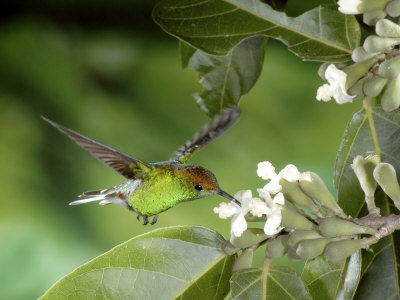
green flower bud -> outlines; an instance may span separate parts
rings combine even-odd
[[[374,201],[374,195],[377,185],[377,183],[373,177],[373,171],[376,166],[380,160],[379,156],[375,155],[371,155],[365,158],[359,155],[354,158],[353,163],[351,166],[353,169],[360,183],[362,189],[365,194],[365,198],[368,208],[370,212],[376,208]]]
[[[223,251],[226,255],[233,255],[237,253],[240,249],[232,245],[229,240],[226,240],[222,245],[222,247],[221,247]]]
[[[382,9],[381,10],[377,10],[369,12],[364,13],[363,16],[363,22],[368,25],[372,26],[376,24],[379,20],[384,19],[386,15],[386,11]]]
[[[387,60],[380,64],[379,68],[378,69],[378,74],[383,77],[390,79],[391,79],[397,76],[400,72],[400,55],[388,60]]]
[[[243,251],[236,260],[232,268],[232,273],[236,272],[240,270],[250,268],[252,267],[253,257],[253,256],[255,249],[251,248],[250,248],[243,250]]]
[[[386,11],[388,15],[392,17],[396,17],[400,16],[400,0],[391,0],[386,7]]]
[[[360,78],[364,76],[375,63],[378,60],[374,57],[370,59],[365,61],[364,61],[352,64],[343,68],[342,71],[346,73],[347,74],[346,85],[345,85],[347,90],[348,89],[354,85]]]
[[[367,53],[364,48],[360,46],[360,47],[355,48],[352,53],[352,60],[357,63],[358,62],[362,62],[368,60],[372,58],[377,54],[373,53]],[[328,64],[329,66],[329,63],[325,63]]]
[[[318,74],[321,78],[322,79],[326,81],[327,80],[325,76],[325,74],[327,67],[332,63],[325,63],[321,64],[318,70]]]
[[[392,37],[396,38],[400,37],[400,26],[393,22],[387,19],[380,19],[376,24],[375,30],[378,35],[384,37]]]
[[[364,82],[363,90],[364,94],[370,97],[375,97],[380,94],[384,87],[388,81],[388,79],[378,76],[373,76]]]
[[[365,97],[363,89],[363,87],[365,83],[368,79],[372,77],[372,74],[368,74],[368,75],[364,77],[359,80],[348,90],[348,94],[349,94],[356,97],[352,99],[354,100],[353,101],[364,99]]]
[[[300,229],[307,230],[312,230],[315,228],[315,224],[309,220],[304,216],[295,211],[284,206],[282,209],[281,214],[282,212],[282,217],[281,226],[288,228]]]
[[[296,252],[297,246],[295,247],[289,247],[287,250],[287,257],[292,261],[298,261],[303,259],[299,256],[298,256]]]
[[[384,9],[387,4],[390,0],[339,0],[338,3],[339,7],[339,11],[345,14],[358,14],[377,10]]]
[[[400,44],[400,38],[391,38],[375,36],[368,36],[365,40],[363,46],[367,53],[374,53],[381,52],[385,50],[389,49],[396,45]]]
[[[269,257],[274,258],[278,258],[282,256],[286,253],[288,248],[287,244],[288,238],[289,240],[289,235],[282,235],[277,238],[268,240],[266,248],[266,255]]]
[[[327,245],[324,253],[325,257],[327,260],[335,263],[339,263],[343,261],[348,257],[358,250],[364,247],[368,246],[365,241],[365,239],[358,240],[350,239],[346,239],[348,240],[344,240],[332,242]]]
[[[300,174],[299,183],[301,189],[317,203],[329,210],[333,211],[337,215],[342,217],[346,217],[343,211],[337,203],[335,199],[326,186],[322,180],[316,173],[312,172],[305,172]]]
[[[323,253],[326,246],[331,240],[332,239],[326,238],[317,238],[319,239],[314,239],[301,241],[298,245],[296,250],[296,254],[300,257],[306,259],[311,259],[316,257],[322,254]]]
[[[315,230],[295,230],[294,232],[290,233],[288,242],[288,246],[290,247],[294,247],[300,242],[304,240],[309,240],[313,239],[322,238],[322,236]]]
[[[363,234],[368,234],[373,235],[377,233],[377,229],[361,226],[356,224],[350,221],[345,220],[336,218],[324,218],[319,225],[319,230],[323,236],[328,237],[334,237],[350,235]]]
[[[384,110],[388,112],[390,112],[398,108],[400,104],[400,73],[399,75],[391,80],[387,86],[382,97],[381,101],[381,105]]]
[[[396,207],[400,210],[400,189],[399,184],[397,180],[396,172],[394,168],[391,164],[385,163],[379,163],[374,170],[373,175],[375,179],[381,187],[386,194],[393,200]]]
[[[267,239],[268,237],[264,232],[264,230],[259,228],[248,228],[248,229],[244,231],[240,237],[236,237],[235,235],[231,235],[230,242],[234,247],[239,248],[247,248],[254,245],[258,244]]]
[[[318,216],[322,217],[323,215],[319,209],[312,200],[312,199],[307,196],[300,188],[297,183],[298,182],[289,182],[285,179],[281,179],[279,183],[282,187],[282,192],[284,195],[285,199],[286,199],[301,206],[302,207],[307,209],[312,213]]]

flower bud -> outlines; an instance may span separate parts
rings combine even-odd
[[[296,252],[297,246],[295,247],[289,247],[287,250],[287,257],[292,261],[298,261],[303,259],[299,256],[298,256]]]
[[[297,245],[300,242],[304,240],[309,240],[313,239],[322,238],[322,237],[317,231],[313,230],[295,230],[294,232],[290,233],[289,237],[288,244],[289,247],[293,247]]]
[[[382,37],[371,35],[366,38],[363,45],[364,49],[369,53],[374,53],[381,52],[388,49],[392,48],[394,46],[398,45],[400,42],[400,38],[392,38]]]
[[[346,85],[346,89],[348,89],[354,85],[360,78],[364,76],[375,63],[378,60],[374,57],[370,59],[365,61],[364,61],[352,64],[343,68],[342,71],[346,73],[347,74]]]
[[[391,80],[387,86],[382,97],[381,101],[381,105],[383,109],[387,112],[390,112],[398,108],[400,104],[400,73],[399,75]]]
[[[387,4],[390,0],[339,0],[338,3],[339,7],[339,11],[343,13],[344,14],[358,14],[377,10],[384,9]]]
[[[314,223],[313,223],[305,217],[294,210],[290,209],[286,207],[283,207],[281,213],[282,213],[282,217],[281,226],[288,228],[300,229],[307,230],[313,230],[315,227]]]
[[[287,243],[289,236],[290,235],[282,235],[277,238],[268,240],[266,248],[266,255],[269,257],[274,258],[278,258],[282,256],[286,253],[287,249],[288,248]]]
[[[392,17],[396,17],[400,16],[400,0],[391,0],[386,7],[386,11],[388,15]]]
[[[370,97],[375,97],[380,94],[384,87],[388,81],[388,79],[378,76],[373,76],[364,82],[363,90],[364,94]]]
[[[236,272],[240,270],[250,268],[252,267],[253,257],[253,256],[255,249],[251,248],[250,248],[243,250],[243,251],[236,260],[233,266],[232,267],[232,273]]]
[[[364,99],[365,97],[363,89],[363,87],[365,83],[368,79],[372,77],[372,74],[366,74],[368,75],[364,77],[359,80],[348,90],[348,94],[349,94],[356,97],[353,98],[353,101]]]
[[[328,62],[321,64],[318,70],[318,74],[321,78],[322,79],[326,81],[327,80],[325,76],[325,74],[326,70],[331,63],[326,63]]]
[[[343,211],[337,203],[335,199],[326,186],[322,180],[316,173],[312,172],[305,172],[300,174],[299,183],[301,189],[316,202],[320,204],[327,209],[333,211],[337,215],[342,217],[346,217]]]
[[[335,263],[339,263],[343,261],[348,257],[358,250],[364,247],[368,246],[368,244],[366,244],[365,239],[361,239],[356,240],[352,239],[346,239],[348,240],[344,240],[332,242],[327,245],[324,253],[325,257],[327,260]]]
[[[379,68],[378,69],[378,74],[383,77],[390,79],[391,79],[397,76],[400,72],[400,55],[388,60],[387,60],[380,64]]]
[[[362,62],[368,60],[372,58],[377,54],[375,53],[367,53],[364,48],[360,46],[360,47],[355,48],[352,53],[352,60],[357,63],[358,62]],[[326,64],[328,64],[327,62]]]
[[[400,37],[400,26],[393,22],[387,19],[380,19],[376,24],[375,30],[378,35],[384,37],[392,37],[396,38]]]
[[[375,179],[381,187],[386,194],[393,200],[396,207],[400,210],[400,189],[399,184],[397,180],[396,172],[394,168],[391,164],[385,163],[379,163],[374,170],[373,175]]]
[[[355,157],[351,166],[355,173],[363,191],[365,195],[365,199],[370,212],[376,208],[374,201],[374,195],[377,185],[377,183],[373,177],[373,171],[376,166],[380,160],[379,156],[375,155],[371,155],[365,158],[359,155]]]
[[[386,17],[386,11],[383,9],[380,10],[377,10],[369,12],[364,13],[363,16],[363,23],[364,23],[371,26],[375,25],[378,21]]]
[[[238,237],[234,235],[231,236],[230,241],[230,242],[234,247],[239,248],[247,248],[254,245],[258,244],[267,239],[268,237],[264,232],[264,230],[259,228],[248,228],[248,229],[244,231],[240,237]]]
[[[326,238],[317,238],[319,239],[314,239],[301,241],[298,245],[296,250],[296,254],[302,258],[307,259],[311,259],[316,257],[323,253],[326,246],[331,240],[332,239]]]
[[[319,230],[324,237],[333,237],[350,235],[363,234],[368,234],[372,235],[376,234],[377,230],[376,229],[358,225],[352,222],[346,220],[335,218],[324,218],[319,225]]]
[[[233,255],[237,253],[240,249],[232,245],[229,240],[226,240],[222,245],[222,247],[221,247],[223,251],[226,255]]]
[[[282,192],[287,200],[288,200],[301,206],[302,207],[307,209],[312,213],[318,216],[322,216],[322,214],[319,209],[314,203],[311,198],[308,197],[300,188],[297,183],[298,182],[289,182],[285,179],[281,179],[280,182],[281,187],[282,185]]]

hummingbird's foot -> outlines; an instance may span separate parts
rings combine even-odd
[[[144,218],[143,219],[143,225],[147,225],[149,223],[148,218],[147,216],[138,214],[137,216],[137,220],[140,221],[140,217]]]
[[[152,223],[151,221],[151,225],[157,224],[156,223],[158,219],[158,214],[156,214],[153,218]]]

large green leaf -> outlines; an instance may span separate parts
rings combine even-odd
[[[131,299],[198,299],[198,295],[202,295],[203,299],[222,299],[229,291],[229,282],[234,256],[226,256],[220,249],[221,245],[224,240],[219,234],[207,228],[199,226],[177,226],[173,227],[163,228],[136,237],[118,246],[78,268],[58,282],[46,292],[42,299],[90,299],[94,298]]]
[[[339,203],[346,213],[356,217],[362,216],[367,213],[364,200],[364,196],[359,183],[350,165],[356,155],[367,155],[373,153],[380,155],[382,161],[390,163],[395,167],[398,175],[400,175],[400,111],[386,112],[379,107],[367,107],[354,115],[346,130],[337,158],[335,173],[335,185],[338,190]],[[399,275],[400,271],[398,263],[400,256],[400,233],[395,233],[383,239],[371,247],[372,252],[362,251],[362,268],[361,279],[355,298],[364,299],[388,299],[400,296],[399,287]],[[393,212],[398,213],[391,200],[387,198],[379,188],[375,195],[376,203],[380,209],[382,215],[387,215]]]
[[[193,69],[197,71],[199,76],[199,80],[203,86],[202,92],[194,95],[196,101],[205,112],[211,116],[220,113],[223,108],[238,105],[240,98],[251,89],[257,80],[261,72],[264,60],[265,44],[267,38],[260,36],[256,36],[244,40],[235,47],[225,56],[217,56],[208,54],[200,50],[196,50],[189,45],[183,42],[180,43],[182,65]]]
[[[361,268],[361,257],[359,251],[352,255],[350,259],[340,264],[331,263],[327,261],[321,256],[315,259],[307,261],[303,270],[302,277],[310,294],[311,298],[316,300],[321,299],[351,299],[355,292],[359,281]]]
[[[244,299],[249,300],[284,299],[294,299],[298,300],[310,298],[303,282],[297,272],[287,266],[269,265],[263,271],[259,269],[247,269],[236,272],[231,279],[231,299],[244,300]]]
[[[289,50],[306,60],[329,61],[339,62],[349,60],[353,49],[358,46],[360,38],[360,28],[354,16],[344,15],[340,13],[335,5],[321,6],[294,18],[289,17],[284,13],[273,10],[270,6],[258,0],[207,0],[203,1],[193,0],[162,0],[155,7],[153,11],[153,18],[165,31],[183,40],[193,46],[208,53],[222,55],[227,53],[242,40],[251,36],[263,35],[280,40],[288,46]]]

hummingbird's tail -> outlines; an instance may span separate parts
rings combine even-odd
[[[128,180],[128,181],[120,185],[111,188],[100,190],[89,191],[85,192],[78,196],[78,197],[82,199],[76,201],[70,202],[69,205],[79,205],[88,203],[93,202],[100,201],[99,204],[104,205],[113,204],[123,206],[128,206],[128,200],[130,195],[140,184],[142,180]]]

